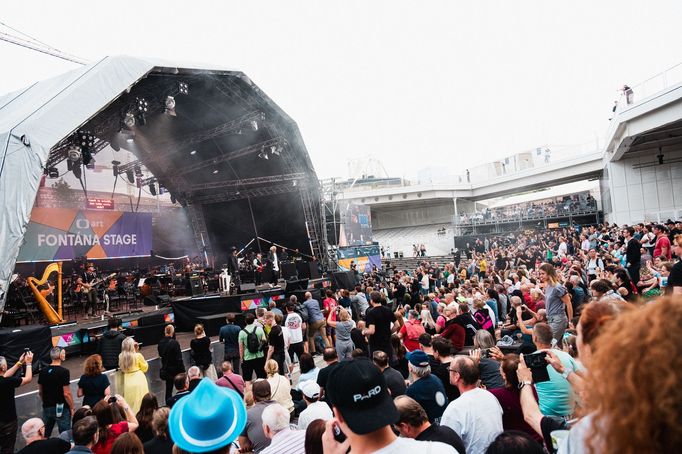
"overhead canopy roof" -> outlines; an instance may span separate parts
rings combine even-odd
[[[77,131],[86,130],[96,138],[91,149],[96,161],[98,152],[107,146],[127,149],[136,155],[141,165],[182,204],[194,208],[207,204],[291,192],[302,200],[315,256],[321,258],[319,244],[322,229],[320,221],[318,180],[295,122],[241,72],[195,65],[180,65],[159,60],[120,56],[107,58],[0,98],[0,285],[6,289],[28,223],[42,173],[47,168],[65,166],[69,148],[77,142]],[[198,233],[204,229],[201,212],[195,209],[194,226]],[[124,123],[128,112],[135,118],[135,125]],[[167,109],[166,100],[173,96],[174,112]],[[137,108],[141,103],[146,107],[143,113]]]

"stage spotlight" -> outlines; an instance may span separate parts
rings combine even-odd
[[[196,150],[192,150],[190,153],[190,155],[196,155],[197,151]]]
[[[156,196],[157,194],[155,183],[153,181],[149,183],[149,190],[152,196]]]
[[[58,178],[59,176],[59,172],[57,168],[55,167],[51,167],[47,169],[47,174],[49,178],[54,179]]]
[[[296,187],[297,185],[297,180],[293,180],[293,187]]]
[[[146,114],[149,109],[149,103],[143,98],[136,98],[136,104],[137,112],[135,117],[136,121],[140,126],[144,126],[146,123]]]
[[[165,105],[164,113],[171,116],[176,116],[176,110],[175,112],[176,102],[173,96],[167,96],[165,100],[164,107]]]
[[[132,169],[127,169],[126,172],[126,176],[128,180],[131,184],[135,183],[135,176]]]
[[[79,161],[80,162],[75,162],[72,167],[72,170],[74,177],[80,180],[82,176],[81,166],[81,162]]]
[[[134,164],[134,171],[136,176],[141,177],[142,175],[142,171],[141,166],[139,163],[139,162]]]
[[[261,147],[261,150],[259,154],[258,153],[258,158],[259,158],[267,160],[269,159],[269,157],[264,147]]]
[[[179,89],[179,93],[184,95],[188,95],[188,84],[185,82],[179,82],[179,86],[178,84]]]
[[[90,151],[89,147],[84,147],[82,150],[82,159],[83,163],[86,167],[90,169],[94,168],[94,159]]]
[[[271,152],[273,155],[280,156],[283,149],[281,149],[283,148],[279,145],[275,146],[271,146]]]
[[[174,193],[171,192],[170,195],[170,199],[172,204],[176,204],[177,202],[177,200],[174,194]]]
[[[68,159],[73,162],[77,161],[81,158],[82,154],[81,152],[81,148],[76,145],[71,145],[73,146],[70,146],[67,152]]]
[[[126,127],[130,129],[134,127],[135,125],[135,115],[131,112],[127,112],[125,115],[123,122]]]
[[[218,169],[214,169],[212,173],[214,174],[218,174],[219,172],[219,170]]]
[[[115,160],[111,162],[112,166],[112,169],[114,177],[118,176],[118,167],[121,163],[119,161]]]
[[[250,126],[253,131],[257,131],[259,126],[257,121],[255,120],[251,120],[249,123]]]

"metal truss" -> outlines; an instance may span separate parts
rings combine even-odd
[[[283,146],[287,144],[286,138],[280,136],[233,151],[228,151],[218,156],[198,163],[194,165],[182,167],[180,171],[169,176],[174,177],[183,176],[196,171],[214,166],[219,163],[226,162],[257,152],[263,151],[267,147],[275,146],[279,145]],[[282,153],[283,155],[288,153]]]
[[[199,196],[193,195],[190,196],[192,203],[197,204],[207,204],[224,202],[244,199],[246,198],[257,197],[281,194],[299,191],[307,187],[306,183],[300,183],[295,186],[288,184],[284,184],[247,189],[242,189],[231,191],[227,191],[219,193]]]
[[[192,185],[187,188],[190,191],[198,191],[214,189],[229,188],[239,188],[252,185],[272,183],[280,183],[300,180],[306,177],[306,174],[302,172],[297,173],[249,178],[234,180],[227,180],[219,182]]]

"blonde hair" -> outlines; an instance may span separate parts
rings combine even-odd
[[[339,319],[342,321],[349,321],[351,318],[350,314],[346,309],[342,308],[339,312]]]
[[[119,355],[119,367],[121,371],[125,373],[131,371],[135,368],[137,360],[137,353],[135,349],[135,340],[131,337],[126,337],[123,341],[121,347],[121,352]]]
[[[268,377],[271,377],[276,375],[279,371],[278,363],[275,360],[271,359],[265,363],[264,369]]]
[[[196,324],[194,328],[194,332],[196,336],[198,336],[202,334],[204,334],[204,326],[201,324]]]
[[[436,324],[431,314],[429,309],[422,309],[421,314],[420,313],[422,323],[425,327],[429,327],[433,329],[435,329]]]

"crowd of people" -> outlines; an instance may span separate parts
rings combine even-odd
[[[616,226],[605,225],[547,231],[531,231],[478,241],[447,264],[431,263],[426,256],[415,270],[399,270],[393,267],[359,276],[355,288],[327,290],[317,299],[308,291],[300,302],[294,294],[279,307],[274,303],[245,314],[244,328],[229,315],[214,344],[198,324],[190,345],[190,363],[186,365],[172,325],[167,325],[158,349],[161,364],[159,378],[166,383],[164,399],[150,392],[147,375],[148,365],[134,340],[120,332],[120,323],[113,318],[100,344],[100,354],[87,357],[77,388],[83,403],[76,409],[63,348],[52,348],[50,365],[41,370],[38,380],[43,408],[42,418],[31,418],[20,427],[26,446],[20,452],[71,453],[287,453],[406,452],[413,450],[436,453],[568,453],[675,452],[682,444],[682,396],[678,385],[682,378],[682,343],[677,335],[682,326],[682,222],[661,225]],[[32,353],[26,352],[12,368],[0,358],[0,397],[5,405],[0,435],[1,452],[12,452],[18,427],[13,390],[31,381]],[[223,360],[216,371],[211,348],[223,347]],[[105,369],[119,368],[114,394]],[[15,376],[25,363],[25,377]],[[56,424],[59,436],[51,439]]]

